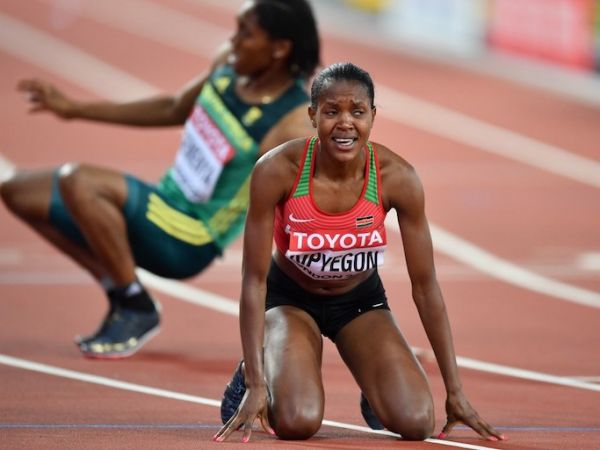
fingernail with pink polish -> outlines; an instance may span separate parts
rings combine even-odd
[[[446,434],[442,432],[438,435],[438,439],[444,439],[446,436]]]
[[[243,437],[242,442],[244,443],[248,443],[249,441],[249,437]]]

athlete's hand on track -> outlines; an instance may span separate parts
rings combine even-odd
[[[457,423],[462,423],[470,427],[486,439],[491,441],[506,440],[505,436],[496,430],[482,418],[478,414],[470,404],[463,393],[449,395],[446,401],[447,422],[438,437],[440,439],[447,437]]]
[[[44,111],[50,111],[62,118],[72,118],[73,114],[73,109],[74,103],[61,92],[49,83],[34,79],[25,79],[18,82],[17,89],[28,94],[28,100],[31,105],[29,112],[34,113]]]
[[[242,442],[249,442],[254,421],[258,417],[264,430],[271,435],[275,434],[268,421],[268,410],[267,391],[266,386],[254,388],[247,388],[243,398],[236,412],[230,419],[217,433],[213,438],[214,441],[221,442],[227,439],[231,433],[243,426],[243,433]]]

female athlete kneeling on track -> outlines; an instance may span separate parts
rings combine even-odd
[[[264,428],[283,439],[308,439],[320,429],[325,405],[321,371],[323,335],[332,339],[361,389],[361,411],[371,428],[386,428],[410,440],[427,439],[434,430],[434,411],[432,395],[424,371],[413,354],[391,314],[378,271],[386,245],[385,215],[394,208],[399,222],[414,299],[445,381],[447,422],[440,436],[446,435],[461,421],[489,440],[505,438],[477,414],[462,392],[445,305],[435,274],[431,239],[424,209],[424,190],[413,167],[387,147],[368,141],[375,116],[373,83],[368,73],[349,63],[331,65],[317,75],[312,85],[309,115],[319,137],[289,141],[261,158],[254,169],[250,187],[250,204],[245,229],[240,319],[243,359],[226,389],[221,409],[224,425],[213,439],[220,442],[240,427],[244,428],[243,441],[249,440],[253,423],[258,416]],[[273,237],[277,248],[272,255]]]
[[[163,277],[186,278],[203,271],[242,231],[248,202],[248,185],[252,168],[260,155],[279,144],[312,133],[306,113],[309,100],[305,85],[319,63],[319,39],[312,10],[306,0],[249,0],[242,6],[237,19],[237,30],[210,70],[199,76],[173,95],[163,95],[127,103],[73,101],[49,84],[38,80],[23,80],[18,87],[30,95],[33,111],[49,111],[60,117],[148,127],[185,125],[182,142],[174,162],[157,185],[148,184],[135,177],[114,170],[86,165],[67,164],[56,170],[41,172],[20,172],[0,186],[2,198],[8,208],[41,235],[89,271],[105,290],[110,303],[109,311],[96,333],[75,340],[84,355],[96,358],[120,358],[133,354],[158,330],[160,319],[157,305],[136,278],[135,267],[139,266]]]

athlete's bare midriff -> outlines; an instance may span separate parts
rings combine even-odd
[[[358,273],[350,278],[339,280],[316,280],[307,276],[278,250],[276,250],[273,257],[275,262],[281,270],[304,289],[311,293],[321,295],[339,295],[350,291],[370,277],[375,269],[371,269]]]

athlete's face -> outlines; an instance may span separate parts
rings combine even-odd
[[[236,72],[241,75],[250,76],[258,75],[269,68],[273,63],[275,59],[275,55],[279,56],[278,50],[278,45],[281,41],[272,40],[266,30],[260,27],[256,13],[254,9],[254,2],[248,1],[242,7],[237,17],[237,29],[235,34],[231,37],[232,51],[229,57],[228,62],[233,65]]]
[[[372,105],[366,87],[357,81],[329,81],[320,93],[316,110],[311,107],[309,109],[309,115],[315,126],[323,148],[339,161],[349,161],[357,156],[367,141],[372,128],[375,115],[375,109]]]

